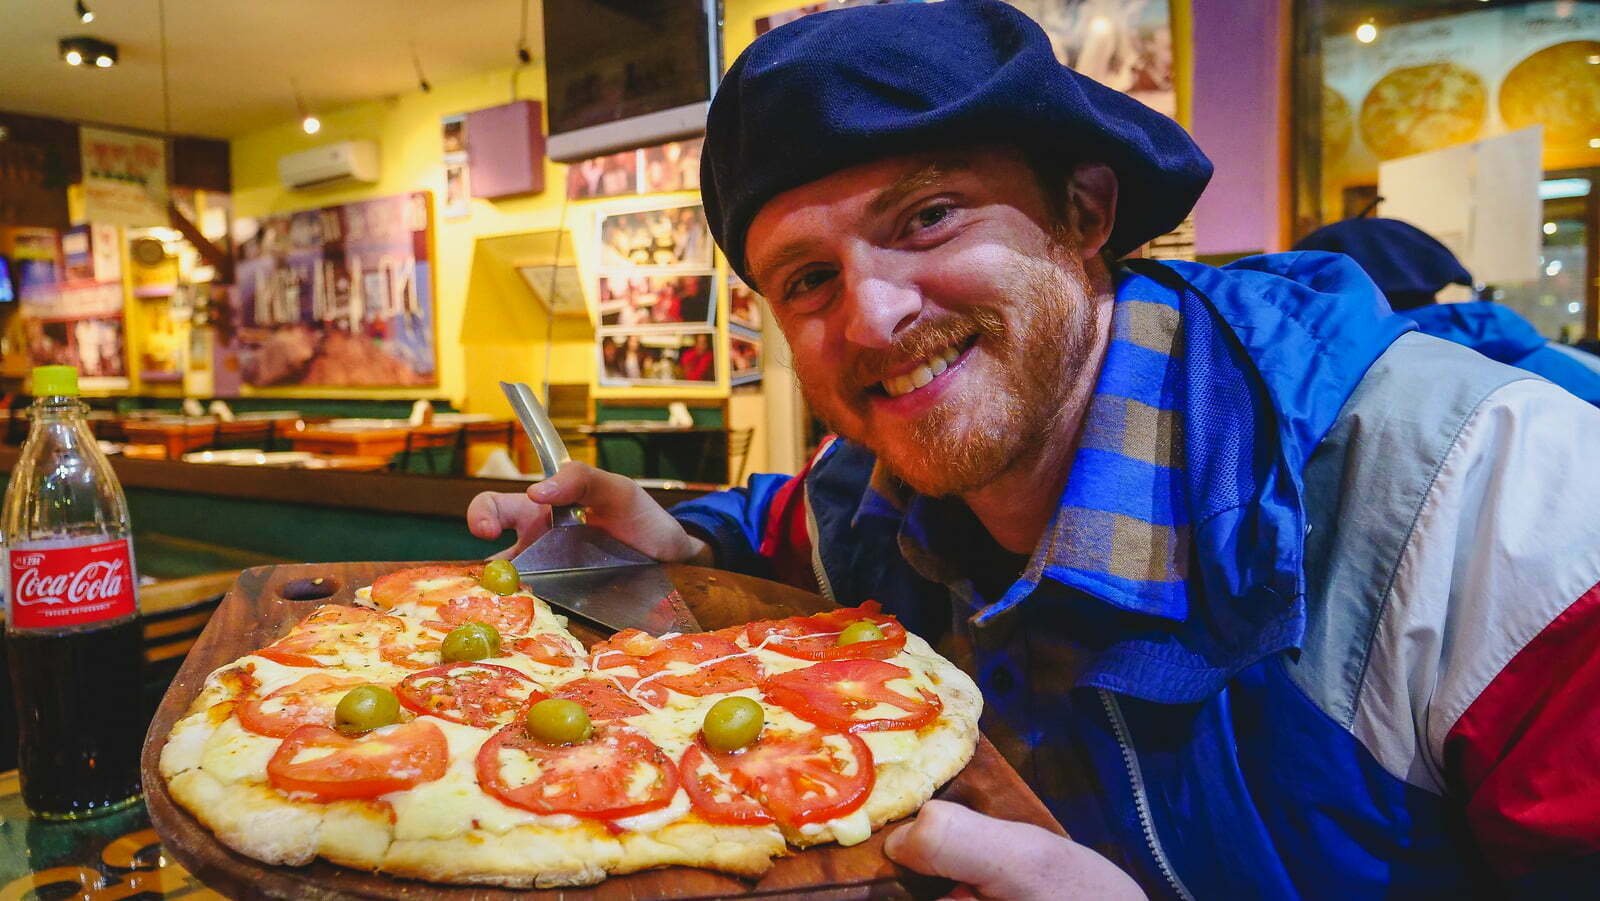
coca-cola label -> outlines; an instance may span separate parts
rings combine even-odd
[[[68,547],[10,549],[9,554],[10,628],[20,629],[76,626],[128,616],[136,611],[135,585],[128,538]]]

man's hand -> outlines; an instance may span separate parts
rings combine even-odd
[[[945,877],[963,884],[952,897],[974,897],[1012,901],[1091,899],[1142,899],[1146,897],[1135,882],[1112,863],[1090,849],[1035,826],[988,817],[951,802],[929,800],[912,823],[894,830],[884,843],[885,854],[902,865],[925,874]]]
[[[711,563],[711,550],[705,542],[688,534],[681,525],[632,480],[582,463],[569,462],[551,477],[531,485],[524,494],[484,492],[474,497],[467,511],[468,528],[477,537],[492,541],[508,528],[517,531],[517,543],[493,557],[512,558],[549,529],[551,505],[575,504],[586,508],[585,521],[652,558],[666,562]]]

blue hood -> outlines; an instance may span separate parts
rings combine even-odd
[[[1309,252],[1249,257],[1219,269],[1188,262],[1163,263],[1195,289],[1181,291],[1180,304],[1184,326],[1186,495],[1192,519],[1193,559],[1201,577],[1203,596],[1183,623],[1155,628],[1119,643],[1100,655],[1080,681],[1162,702],[1195,702],[1219,690],[1234,674],[1267,654],[1298,647],[1305,625],[1304,537],[1307,519],[1302,494],[1305,464],[1372,363],[1400,336],[1416,326],[1392,312],[1368,276],[1349,258],[1336,254]],[[1155,278],[1162,273],[1145,263],[1129,268]],[[1160,679],[1150,679],[1152,665],[1164,671]],[[1136,290],[1130,278],[1122,290]]]
[[[1525,356],[1544,347],[1547,342],[1529,322],[1509,307],[1491,302],[1437,304],[1401,312],[1414,321],[1424,333],[1467,346],[1497,361],[1514,365]]]

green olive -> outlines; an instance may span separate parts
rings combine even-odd
[[[480,622],[472,621],[459,626],[448,633],[441,643],[441,659],[446,662],[479,660],[498,656],[501,644],[500,635],[494,627]]]
[[[702,731],[707,745],[718,751],[733,751],[753,743],[759,736],[764,724],[764,710],[758,702],[744,696],[731,696],[718,701],[708,710],[704,719]]]
[[[485,566],[479,581],[483,587],[499,595],[507,595],[517,592],[521,587],[520,577],[512,562],[503,559],[488,562]]]
[[[836,641],[836,645],[841,646],[870,641],[884,640],[885,636],[881,629],[871,620],[857,620],[848,625],[840,634]]]
[[[387,688],[370,683],[353,688],[342,697],[335,710],[335,726],[338,731],[348,734],[356,734],[399,722],[400,716],[399,702],[395,694]]]
[[[593,728],[587,713],[581,705],[571,700],[549,698],[538,702],[529,707],[525,716],[527,730],[530,736],[548,744],[573,744],[587,740],[592,734]]]

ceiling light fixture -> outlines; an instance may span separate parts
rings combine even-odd
[[[118,62],[118,49],[116,45],[87,36],[61,38],[58,42],[58,52],[61,59],[69,65],[80,66],[87,62],[92,62],[97,68],[110,68]]]
[[[95,19],[95,15],[86,5],[83,0],[76,0],[75,10],[80,21],[85,24],[91,23]]]
[[[1358,41],[1365,44],[1369,44],[1375,41],[1378,35],[1378,30],[1377,26],[1373,20],[1369,19],[1360,24],[1355,31],[1355,36]]]
[[[426,77],[414,42],[412,42],[411,47],[412,60],[414,65],[414,70],[418,80],[418,86],[423,93],[427,93],[431,92],[431,84]]]
[[[313,135],[319,132],[322,124],[319,118],[309,112],[295,79],[291,78],[291,86],[294,96],[297,109],[301,117],[301,128],[306,135]]]
[[[521,24],[516,52],[519,62],[523,65],[531,64],[532,58],[528,45],[529,0],[524,0],[521,4]]]

